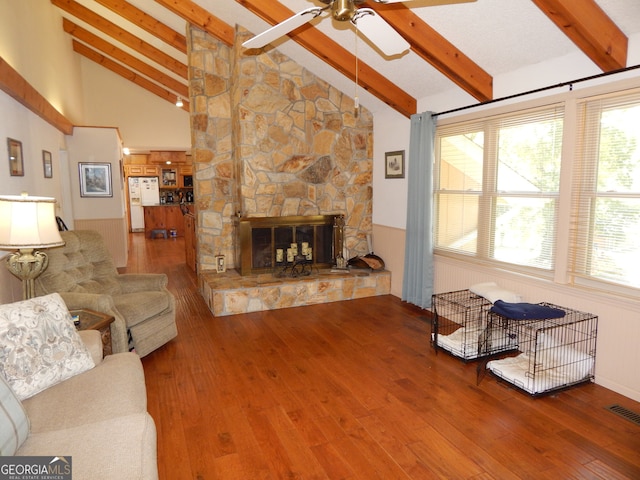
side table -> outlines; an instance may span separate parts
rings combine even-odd
[[[103,347],[103,356],[112,354],[112,346],[111,339],[110,324],[115,320],[113,316],[88,309],[77,309],[69,311],[72,316],[78,316],[80,324],[77,328],[79,330],[98,330],[101,335]]]

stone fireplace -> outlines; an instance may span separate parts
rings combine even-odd
[[[362,106],[356,111],[353,99],[316,76],[275,49],[268,46],[262,53],[241,48],[241,43],[252,34],[237,26],[235,45],[228,45],[190,24],[187,31],[188,40],[192,144],[198,245],[197,266],[203,292],[214,290],[203,278],[216,270],[216,257],[223,256],[228,271],[244,271],[240,228],[243,219],[289,217],[344,216],[343,257],[368,254],[367,239],[372,227],[373,116]],[[273,263],[276,253],[270,250],[259,253]]]
[[[227,268],[239,268],[237,219],[255,217],[305,216],[344,214],[344,246],[350,256],[367,254],[367,235],[371,234],[372,194],[373,119],[371,113],[362,107],[356,112],[353,100],[273,48],[259,54],[242,48],[241,43],[252,34],[237,28],[235,45],[228,46],[191,24],[188,28],[191,109],[192,153],[194,168],[194,192],[197,211],[198,271],[216,270],[215,256],[224,255]]]

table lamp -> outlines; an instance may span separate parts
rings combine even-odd
[[[55,216],[55,198],[30,196],[24,192],[22,195],[14,195],[0,196],[0,249],[7,250],[20,250],[9,255],[7,259],[7,267],[12,273],[23,281],[23,299],[29,299],[35,297],[35,289],[34,280],[47,268],[48,258],[46,254],[35,249],[65,245],[59,233]]]

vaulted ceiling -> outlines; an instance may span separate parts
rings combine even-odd
[[[383,5],[367,0],[359,6],[373,8],[411,44],[408,54],[391,58],[385,57],[363,38],[356,41],[354,31],[344,23],[317,19],[275,42],[275,46],[320,77],[346,92],[358,93],[363,104],[383,102],[407,117],[416,112],[417,99],[455,88],[461,89],[474,101],[487,101],[494,97],[493,76],[546,60],[579,52],[591,61],[595,72],[609,72],[628,66],[628,38],[640,30],[640,2],[632,0],[487,0],[443,6],[427,6],[431,0],[417,0],[391,5]],[[73,50],[167,101],[175,103],[177,95],[185,100],[183,108],[188,110],[186,22],[196,25],[228,44],[233,44],[236,24],[258,33],[306,8],[325,4],[306,0],[51,0],[64,14],[62,29],[73,37]],[[357,64],[358,88],[354,85]]]

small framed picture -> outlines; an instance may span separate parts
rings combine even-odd
[[[9,138],[7,138],[8,153],[10,173],[11,176],[24,176],[24,166],[23,159],[22,144],[20,141]]]
[[[224,273],[226,270],[225,260],[225,256],[223,255],[217,255],[215,256],[216,268],[216,272],[219,273]]]
[[[112,188],[111,163],[79,163],[80,187],[80,193],[81,197],[112,197]]]
[[[404,156],[405,152],[404,150],[402,151],[385,152],[385,178],[404,178],[405,174]]]
[[[43,164],[44,178],[52,178],[52,157],[51,152],[44,150],[42,152],[43,160]]]

